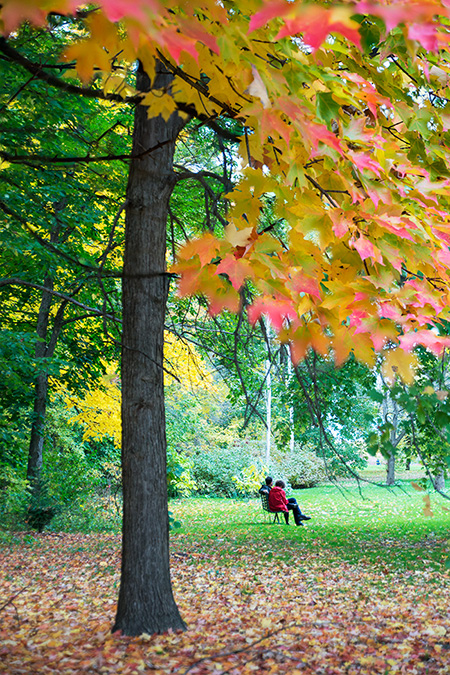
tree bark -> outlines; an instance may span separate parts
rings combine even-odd
[[[391,486],[395,485],[395,455],[394,453],[390,453],[388,457],[387,464],[387,470],[386,485]]]
[[[37,376],[35,383],[34,408],[33,410],[27,469],[27,479],[35,492],[40,479],[43,457],[44,431],[48,392],[48,374],[42,370]],[[40,358],[44,357],[47,349],[47,335],[52,297],[51,291],[53,288],[53,283],[51,277],[46,277],[43,285],[50,291],[44,291],[42,297],[39,309],[36,331],[38,338],[35,350],[35,357]]]
[[[435,489],[441,491],[441,492],[445,491],[445,475],[443,470],[441,470],[433,477],[434,487]]]
[[[116,619],[113,629],[128,635],[150,634],[185,628],[172,594],[169,563],[169,533],[166,464],[166,448],[163,370],[163,339],[168,280],[165,274],[166,230],[169,200],[173,185],[173,155],[177,136],[183,125],[176,113],[166,123],[162,117],[147,119],[147,110],[141,106],[136,106],[133,138],[133,154],[141,153],[169,139],[169,143],[131,163],[127,189],[126,223],[123,283],[122,392],[122,444],[123,524],[121,581]],[[150,88],[148,78],[139,70],[137,77],[137,88],[142,91]],[[170,76],[160,72],[155,87],[170,86]]]

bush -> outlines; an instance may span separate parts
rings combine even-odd
[[[304,448],[295,448],[294,451],[279,457],[272,463],[271,470],[278,478],[280,474],[283,479],[294,489],[308,488],[313,487],[326,479],[326,472],[323,461],[315,453],[308,449]]]
[[[262,448],[253,448],[246,443],[226,448],[213,448],[207,451],[199,452],[193,456],[193,466],[191,470],[199,494],[230,497],[247,497],[257,495],[258,491],[266,476],[270,474],[276,479],[284,480],[287,490],[311,487],[326,479],[326,473],[323,461],[311,450],[304,448],[296,448],[293,453],[283,454],[274,454],[267,469],[261,458],[255,457],[256,452],[260,453]]]
[[[27,490],[27,481],[19,475],[21,474],[10,466],[0,465],[0,522],[5,529],[10,529],[14,530],[23,527],[24,514],[29,500],[29,494]]]
[[[189,457],[182,453],[177,452],[171,448],[167,449],[167,479],[168,495],[169,499],[177,497],[188,497],[196,488],[196,483],[192,474],[192,470],[194,465],[193,460]]]
[[[121,500],[114,496],[101,496],[92,492],[91,494],[81,497],[71,504],[69,508],[59,511],[52,522],[52,528],[57,531],[74,532],[111,532],[116,533],[120,532],[122,519],[122,507]]]
[[[208,451],[198,452],[192,457],[193,461],[192,473],[198,494],[231,497],[242,496],[242,491],[241,493],[232,477],[239,476],[243,469],[250,467],[254,462],[254,458],[245,446],[233,446],[226,448],[212,448]]]
[[[267,470],[260,462],[256,462],[247,467],[244,467],[241,471],[239,475],[235,475],[231,478],[235,484],[238,494],[244,497],[257,495],[259,489],[264,481],[267,474]]]

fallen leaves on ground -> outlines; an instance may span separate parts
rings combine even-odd
[[[255,672],[323,675],[392,673],[429,674],[448,673],[450,656],[449,575],[422,566],[414,571],[391,571],[383,565],[349,564],[318,545],[316,551],[302,551],[301,540],[271,540],[270,533],[257,544],[235,546],[223,538],[195,542],[189,535],[175,536],[172,548],[172,572],[175,596],[189,631],[131,638],[111,634],[119,583],[120,539],[116,535],[44,534],[26,535],[21,543],[3,551],[1,558],[0,589],[0,672],[10,675],[85,674],[99,673],[129,675],[144,673],[193,675]]]

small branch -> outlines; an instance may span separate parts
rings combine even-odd
[[[158,50],[158,57],[161,61],[168,69],[172,74],[179,77],[190,85],[194,89],[195,89],[202,95],[210,101],[218,105],[221,110],[227,113],[230,118],[234,119],[239,116],[239,111],[236,111],[227,104],[221,101],[215,97],[209,94],[207,86],[201,82],[198,81],[181,68],[173,64]]]
[[[0,288],[15,285],[34,288],[34,289],[47,292],[56,297],[58,297],[86,311],[91,315],[100,316],[105,316],[109,319],[113,320],[116,318],[111,315],[105,314],[100,310],[88,306],[78,301],[66,294],[52,290],[43,285],[21,279],[17,277],[13,277],[9,278],[0,279]]]
[[[13,601],[22,593],[28,588],[32,585],[32,581],[25,586],[9,598],[4,604],[0,606],[0,611],[1,611],[6,608],[9,604],[13,604]],[[17,614],[17,609],[16,612]]]
[[[306,173],[305,176],[307,179],[320,193],[323,196],[329,201],[330,205],[336,208],[339,206],[335,200],[329,195],[328,191],[327,191],[318,184],[317,181],[308,175]],[[346,194],[350,194],[347,191]]]
[[[450,500],[450,496],[445,493],[436,487],[435,480],[430,471],[427,464],[424,459],[417,441],[415,430],[415,426],[414,421],[411,414],[410,419],[412,434],[412,442],[423,465],[426,471],[427,475],[431,482],[435,490],[439,494],[447,500]]]
[[[412,76],[399,62],[395,55],[391,53],[388,57],[407,77],[417,85],[418,84],[417,79]]]
[[[85,97],[113,101],[124,103],[135,103],[139,101],[139,96],[127,97],[125,98],[116,94],[106,94],[100,89],[74,85],[44,70],[42,65],[38,63],[34,63],[9,44],[5,38],[0,37],[0,51],[12,61],[25,69],[38,79],[43,81],[52,86],[71,94],[81,95]]]
[[[193,172],[185,168],[180,165],[174,164],[174,168],[183,170],[179,173],[175,173],[175,178],[176,182],[189,179],[200,180],[200,178],[211,178],[217,180],[227,187],[228,181],[227,179],[220,175],[210,171],[205,171]]]
[[[164,141],[162,141],[142,152],[137,154],[133,154],[125,153],[117,155],[110,154],[108,155],[92,156],[89,154],[82,156],[56,157],[45,156],[37,154],[21,155],[12,154],[4,151],[0,151],[0,157],[4,160],[10,163],[23,164],[35,168],[43,164],[72,164],[83,163],[87,164],[92,163],[108,161],[126,161],[143,158],[165,146],[174,142],[177,138],[171,138]]]
[[[2,107],[2,111],[3,110],[9,106],[26,87],[35,79],[35,75],[31,75],[31,77],[19,87],[16,91]]]
[[[96,260],[99,264],[99,273],[103,271],[103,268],[107,257],[111,251],[115,248],[114,239],[115,231],[120,217],[123,211],[126,207],[128,203],[126,199],[119,207],[118,211],[113,221],[112,227],[110,233],[107,245],[101,256]]]

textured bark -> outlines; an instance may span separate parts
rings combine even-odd
[[[42,371],[38,375],[35,382],[34,404],[28,458],[27,479],[34,488],[38,483],[40,478],[43,458],[43,453],[45,418],[47,405],[48,389],[48,376],[46,372]],[[35,354],[36,358],[41,358],[45,356],[47,348],[47,335],[52,297],[51,292],[44,291],[42,297],[39,309],[36,331],[39,340],[36,345]],[[46,277],[43,285],[51,291],[53,288],[53,283],[50,277]]]
[[[127,190],[126,228],[123,280],[122,428],[123,525],[121,582],[116,620],[113,629],[128,635],[152,634],[185,627],[173,598],[170,576],[164,395],[163,382],[163,339],[168,280],[165,274],[166,232],[169,199],[173,185],[172,163],[176,138],[183,125],[176,114],[166,122],[160,117],[148,120],[146,109],[138,105],[136,109],[133,139],[133,154],[141,153],[169,139],[173,141],[131,164]],[[147,77],[139,71],[137,86],[140,91],[149,87]],[[170,77],[161,73],[155,86],[170,85]]]
[[[47,409],[49,384],[47,371],[44,367],[38,374],[35,382],[34,405],[32,420],[27,469],[27,479],[30,483],[34,493],[38,494],[42,467],[45,432],[45,421]],[[49,334],[50,312],[52,305],[53,280],[48,276],[43,284],[46,289],[43,293],[39,310],[36,331],[39,340],[36,345],[35,352],[36,358],[49,358],[53,357],[58,339],[62,330],[65,307],[68,305],[66,299],[61,303],[54,317],[52,330]]]
[[[433,477],[434,487],[437,491],[438,490],[442,492],[445,491],[445,477],[444,472],[445,471],[441,470]]]

